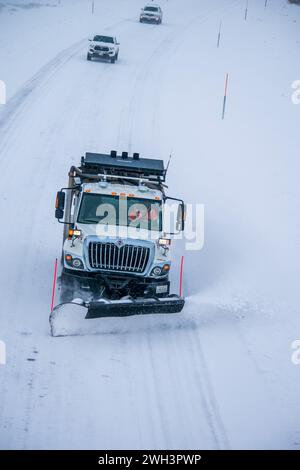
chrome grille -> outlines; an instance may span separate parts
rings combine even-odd
[[[96,269],[127,272],[138,273],[143,273],[147,266],[150,255],[150,247],[130,245],[127,244],[120,247],[113,243],[90,242],[88,247],[89,263],[92,269]]]

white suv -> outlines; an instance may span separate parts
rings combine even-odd
[[[161,7],[158,5],[154,4],[150,3],[152,4],[147,4],[141,11],[140,18],[140,22],[146,22],[160,24],[162,23],[162,19],[163,15]]]
[[[97,35],[93,37],[95,38],[89,40],[91,43],[88,50],[87,56],[87,60],[92,60],[93,58],[97,58],[108,59],[111,63],[115,63],[116,60],[118,60],[119,48],[119,44],[115,37],[109,36]]]

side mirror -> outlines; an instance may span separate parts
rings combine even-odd
[[[65,193],[64,191],[61,191],[57,192],[57,193],[55,209],[56,207],[55,216],[58,219],[62,219],[64,215],[65,197]]]
[[[176,225],[176,230],[179,231],[184,231],[185,219],[185,207],[184,203],[181,203],[178,207]]]
[[[55,212],[55,218],[59,220],[63,219],[64,213],[64,211],[60,209],[56,209]]]
[[[164,228],[164,232],[169,235],[177,235],[184,230],[185,222],[185,205],[183,200],[167,196],[164,199],[163,224]]]
[[[89,39],[87,40],[91,42],[92,40],[93,39]]]

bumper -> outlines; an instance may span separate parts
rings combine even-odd
[[[104,52],[98,51],[100,52],[89,52],[89,54],[92,58],[96,58],[109,59],[114,57],[115,56],[115,52]]]
[[[151,17],[141,17],[140,20],[140,22],[153,23],[158,23],[160,22],[160,18],[158,16],[157,18],[155,17],[149,18]]]
[[[144,277],[139,277],[128,274],[113,274],[115,275],[97,273],[82,271],[76,271],[63,268],[62,275],[61,274],[62,281],[65,285],[72,284],[74,280],[79,288],[86,289],[96,293],[99,291],[99,287],[106,286],[111,293],[118,291],[124,295],[141,296],[148,298],[155,296],[160,297],[165,297],[169,295],[170,291],[170,283],[167,275],[160,278]]]

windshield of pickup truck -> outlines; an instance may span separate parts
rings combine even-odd
[[[146,7],[145,6],[144,11],[154,12],[158,12],[158,8],[157,7],[153,7],[149,6],[151,7]]]
[[[110,43],[114,43],[114,38],[112,37],[104,36],[100,36],[98,35],[94,37],[93,41],[98,42]]]
[[[160,200],[154,200],[131,197],[114,196],[99,194],[84,193],[82,198],[78,215],[77,222],[83,224],[96,224],[133,227],[156,231],[161,231],[162,227],[162,205]]]

